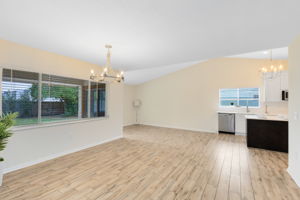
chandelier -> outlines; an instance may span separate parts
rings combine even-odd
[[[103,70],[100,74],[95,74],[94,70],[91,70],[91,72],[90,79],[94,81],[105,82],[120,82],[124,81],[124,72],[122,71],[112,69],[111,64],[111,54],[110,49],[113,47],[110,45],[105,45],[105,48],[107,48],[107,57],[105,66]]]
[[[260,73],[261,72],[263,77],[266,79],[272,79],[278,76],[280,74],[278,73],[284,70],[284,68],[282,64],[278,65],[274,64],[273,59],[273,53],[271,49],[269,52],[270,58],[270,62],[269,60],[268,66],[264,66],[260,69]]]

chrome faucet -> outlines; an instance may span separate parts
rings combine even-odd
[[[265,114],[268,114],[268,106],[269,105],[265,104]]]
[[[248,102],[248,101],[247,99],[246,112],[249,113],[250,112]]]

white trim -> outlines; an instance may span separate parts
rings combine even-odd
[[[110,102],[107,100],[110,99],[111,84],[109,83],[105,83],[105,115],[109,115],[110,111],[109,106],[108,106]]]
[[[88,116],[86,117],[90,118],[90,112],[91,104],[90,106],[91,102],[91,97],[90,99],[91,91],[91,81],[88,81],[88,98],[87,102],[88,100],[87,105],[88,113],[87,114]]]
[[[39,73],[38,89],[38,123],[41,123],[42,109],[42,75],[43,74]]]
[[[90,122],[98,120],[106,120],[110,117],[109,116],[105,116],[105,117],[86,118],[78,119],[71,119],[73,120],[68,119],[60,121],[54,122],[44,122],[37,124],[32,125],[16,126],[12,127],[11,129],[15,134],[15,132],[29,129],[44,128],[46,127],[59,126],[70,124],[79,123]]]
[[[82,99],[83,101],[82,96],[82,86],[80,86],[82,85],[78,86],[78,119],[81,119],[82,117]]]
[[[240,90],[243,89],[257,88],[258,90],[259,98],[257,99],[253,98],[243,99],[241,100],[258,100],[258,106],[248,106],[248,108],[255,108],[253,109],[257,108],[257,109],[261,108],[261,88],[259,87],[244,87],[242,88],[219,88],[219,108],[231,108],[235,107],[246,108],[247,106],[234,105],[230,106],[232,105],[225,106],[221,105],[221,90],[231,90],[229,89],[233,90],[236,89],[237,91],[237,99],[225,99],[228,100],[236,100],[239,105],[240,97]]]
[[[108,84],[104,83],[106,88],[105,105],[106,106],[105,111],[105,116],[103,117],[90,117],[90,86],[91,80],[81,79],[78,80],[88,81],[89,83],[88,99],[89,101],[87,102],[88,108],[88,118],[81,118],[82,116],[82,86],[80,85],[74,84],[60,83],[48,81],[43,81],[41,76],[45,73],[39,72],[38,74],[38,78],[37,82],[39,87],[38,88],[38,123],[34,124],[15,126],[12,127],[11,130],[16,131],[29,129],[36,128],[50,127],[52,126],[69,124],[81,122],[92,121],[96,119],[107,119],[108,117],[108,89],[107,91]],[[78,87],[78,100],[79,98],[78,107],[78,114],[77,119],[66,119],[62,121],[44,122],[42,122],[42,85],[44,84],[50,84],[75,87]],[[11,68],[3,67],[0,66],[0,117],[2,114],[2,83],[3,79],[2,75],[4,69],[10,69],[12,74],[14,69],[15,70],[20,70]],[[26,70],[21,69],[20,71],[28,72],[33,73],[38,73]],[[61,77],[67,78],[71,78],[72,77],[68,77],[60,76]],[[11,82],[12,80],[12,75],[11,76]],[[57,76],[59,75],[55,75],[53,76]],[[72,79],[76,79],[78,78],[74,78]]]
[[[123,128],[124,127],[135,125],[139,125],[138,124],[134,122],[132,123],[123,124]]]
[[[36,160],[27,162],[11,167],[3,169],[3,174],[8,173],[17,170],[27,167],[43,162],[56,158],[69,154],[83,150],[89,148],[106,143],[122,138],[123,138],[123,136],[120,136],[116,137],[99,142],[87,145],[74,149],[59,153],[50,155]]]
[[[290,167],[288,167],[287,170],[288,173],[297,185],[300,189],[300,177],[299,179],[295,176],[294,176]]]
[[[54,85],[63,86],[73,87],[75,88],[80,86],[82,85],[68,83],[60,82],[44,81],[41,79],[41,83],[44,84],[50,85],[50,86]],[[60,77],[68,79],[73,79],[71,78],[60,76]],[[89,80],[81,79],[79,80],[83,81],[87,81]],[[43,73],[40,74],[43,75]]]
[[[235,132],[235,135],[244,136],[246,136],[246,133],[239,132]]]
[[[205,133],[211,133],[218,134],[218,131],[208,130],[199,129],[189,128],[182,127],[172,126],[160,125],[149,123],[140,123],[137,125],[143,125],[152,126],[164,128],[169,128],[174,129],[185,130],[198,132]]]

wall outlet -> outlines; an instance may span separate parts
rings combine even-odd
[[[294,112],[294,120],[298,120],[299,116],[298,112]]]

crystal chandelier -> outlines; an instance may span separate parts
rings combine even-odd
[[[260,73],[261,72],[264,79],[272,79],[278,76],[280,71],[283,71],[284,69],[283,65],[280,64],[279,66],[274,64],[273,61],[273,53],[271,49],[269,53],[270,57],[269,66],[265,66],[260,69]]]
[[[107,48],[107,58],[105,66],[103,70],[99,75],[95,74],[94,70],[91,70],[91,72],[90,79],[94,81],[105,82],[120,82],[124,81],[124,72],[122,71],[112,69],[111,64],[111,56],[110,49],[113,47],[110,45],[105,45],[105,48]]]

